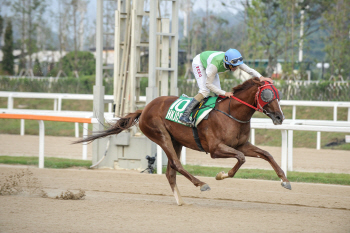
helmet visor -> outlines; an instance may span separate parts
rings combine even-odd
[[[243,61],[243,57],[236,58],[231,60],[232,61],[227,61],[225,56],[224,60],[227,64],[235,66],[237,63]]]

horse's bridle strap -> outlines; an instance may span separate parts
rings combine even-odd
[[[243,104],[244,104],[249,107],[254,109],[256,111],[262,112],[262,110],[249,104],[234,96],[232,96],[230,97],[238,101]]]
[[[231,115],[228,114],[222,111],[215,108],[212,109],[219,112],[220,112],[232,119],[240,123],[249,123],[250,121],[251,120],[246,121],[242,121],[238,119],[237,119]]]
[[[218,96],[225,99],[228,98],[232,98],[245,105],[255,110],[256,111],[263,112],[263,110],[253,106],[234,96],[227,97],[219,95],[221,96]]]

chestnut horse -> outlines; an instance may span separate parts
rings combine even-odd
[[[284,116],[276,97],[262,108],[259,104],[259,102],[256,98],[261,95],[260,88],[266,86],[266,82],[260,82],[258,78],[254,78],[246,81],[242,84],[232,89],[235,99],[228,98],[219,100],[214,110],[209,113],[209,118],[201,122],[197,128],[202,147],[213,159],[220,158],[235,158],[238,160],[234,167],[227,173],[221,172],[216,175],[216,180],[221,180],[227,178],[232,178],[245,161],[245,156],[261,158],[269,162],[276,173],[282,180],[281,184],[284,188],[291,189],[290,184],[283,171],[269,153],[253,145],[248,141],[250,133],[250,123],[249,121],[256,110],[263,112],[270,117],[275,125],[283,123]],[[153,100],[142,110],[138,110],[123,117],[107,130],[78,141],[75,143],[86,142],[90,142],[96,139],[110,135],[119,133],[139,123],[139,127],[144,134],[163,149],[168,158],[168,162],[166,175],[178,205],[184,204],[176,184],[176,172],[181,173],[202,191],[210,190],[209,186],[205,183],[196,178],[184,169],[180,162],[181,150],[183,146],[195,150],[199,150],[192,133],[192,128],[164,119],[170,106],[178,97],[174,96],[162,96]]]

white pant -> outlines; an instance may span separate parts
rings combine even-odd
[[[207,75],[204,67],[201,62],[200,57],[200,55],[198,55],[193,59],[192,66],[193,72],[197,81],[197,82],[199,89],[199,93],[200,93],[205,97],[209,96],[210,92],[210,90],[206,87]],[[219,76],[220,75],[216,74],[214,80],[212,84],[216,86],[220,89],[221,89]]]

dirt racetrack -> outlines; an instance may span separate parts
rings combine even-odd
[[[217,181],[213,178],[199,177],[210,185],[211,191],[201,192],[182,176],[177,177],[179,189],[187,205],[178,207],[176,204],[165,175],[157,175],[141,174],[137,171],[105,170],[45,169],[30,168],[34,175],[41,183],[50,198],[44,198],[28,194],[4,196],[0,196],[0,232],[179,232],[350,232],[350,186],[292,183],[292,191],[287,190],[281,187],[279,182],[235,179],[228,179],[221,181]],[[58,200],[52,198],[67,190],[75,191],[79,189],[85,190],[86,196],[84,200]],[[25,167],[21,166],[9,166],[1,165],[0,169],[1,179],[8,175],[20,172]]]
[[[0,232],[143,232],[350,232],[350,186],[292,183],[292,191],[281,188],[280,182],[272,181],[233,179],[217,181],[213,178],[198,177],[210,185],[211,191],[201,192],[182,176],[178,176],[177,183],[186,205],[179,207],[176,203],[165,175],[157,175],[141,174],[137,171],[112,170],[44,169],[29,167],[49,197],[45,198],[28,193],[0,196]],[[322,150],[316,153],[311,149],[305,152],[301,158],[295,149],[295,170],[322,170],[328,168],[335,172],[349,173],[349,153],[329,150]],[[38,136],[0,135],[0,154],[37,156]],[[74,138],[45,137],[45,156],[73,158],[81,159],[81,145],[68,145]],[[232,165],[233,160],[213,160],[203,153],[197,154],[192,151],[187,151],[188,163],[227,167]],[[78,192],[79,189],[85,190],[86,197],[82,200],[59,200],[53,198],[67,190]],[[17,174],[28,167],[0,165],[0,181],[12,174]],[[246,160],[246,167],[270,169],[267,163],[259,159]],[[274,156],[279,164],[278,148],[267,148]],[[306,164],[298,161],[305,158]],[[20,142],[21,146],[12,147]],[[333,160],[332,166],[328,166]]]

